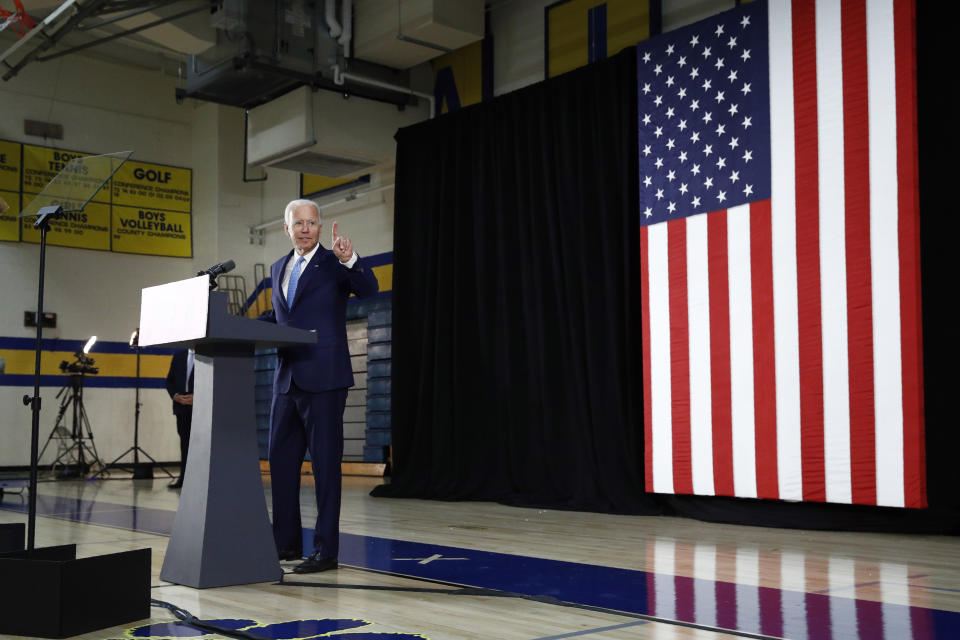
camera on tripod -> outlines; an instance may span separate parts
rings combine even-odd
[[[74,354],[76,360],[71,363],[67,361],[61,361],[59,367],[62,372],[66,374],[79,375],[89,374],[94,375],[99,373],[99,368],[94,366],[96,360],[79,351]]]
[[[40,460],[52,440],[58,442],[58,454],[50,468],[61,477],[84,476],[95,465],[102,467],[93,439],[92,432],[83,402],[84,374],[98,374],[94,359],[88,355],[98,337],[92,336],[82,349],[74,353],[74,362],[62,361],[59,366],[60,370],[69,376],[65,384],[56,395],[61,402],[53,429],[36,459]],[[69,421],[67,414],[72,407],[72,411]]]

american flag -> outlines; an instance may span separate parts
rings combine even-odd
[[[916,507],[926,506],[923,424],[916,145],[915,21],[913,0],[771,0],[761,0],[638,44],[641,256],[647,490],[657,492]]]

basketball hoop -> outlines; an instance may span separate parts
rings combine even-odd
[[[36,25],[26,12],[22,4],[21,0],[14,0],[15,9],[13,13],[7,11],[0,7],[0,33],[9,27],[22,38]]]

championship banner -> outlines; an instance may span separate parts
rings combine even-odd
[[[0,190],[0,241],[13,241],[15,242],[19,240],[19,225],[16,216],[20,209],[20,193]]]
[[[0,241],[19,241],[19,226],[16,219],[16,215],[20,210],[20,166],[21,144],[0,140]]]
[[[23,178],[22,191],[26,194],[39,194],[53,178],[59,174],[72,159],[94,155],[92,154],[54,149],[29,145],[23,145]],[[110,203],[110,190],[103,188],[93,197],[93,202]],[[75,176],[78,191],[82,189],[81,185],[89,179],[81,173]]]
[[[188,213],[176,212],[114,205],[112,212],[113,251],[118,252],[176,257],[188,257],[192,256],[191,229],[192,216]]]
[[[0,140],[0,191],[18,192],[20,189],[20,161],[21,145],[18,143]]]
[[[191,169],[134,161],[130,160],[123,164],[112,178],[113,204],[134,207],[141,207],[191,213],[192,173]]]
[[[51,219],[47,240],[49,245],[110,251],[110,205],[92,200],[81,212],[66,213],[62,218]],[[41,232],[33,227],[34,218],[23,218],[21,223],[22,231],[22,241],[40,244]],[[24,197],[24,206],[28,205],[36,195],[28,194]]]
[[[52,245],[139,254],[178,257],[192,257],[192,169],[137,161],[126,161],[105,187],[100,189],[82,212],[69,213],[63,218],[52,221],[47,241]],[[19,222],[17,216],[66,166],[71,160],[95,155],[89,153],[35,146],[0,139],[0,241],[40,243],[40,232],[32,228],[32,221]],[[87,168],[81,166],[69,187],[82,191],[88,178],[83,173]]]

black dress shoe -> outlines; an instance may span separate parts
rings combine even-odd
[[[295,551],[283,550],[278,552],[278,557],[280,561],[301,560],[303,557],[302,551]]]
[[[168,485],[168,488],[174,489],[183,487],[183,480],[181,476],[180,478],[178,478],[173,482]]]
[[[336,558],[322,558],[316,552],[294,568],[292,572],[300,574],[321,572],[338,568],[338,563]]]

